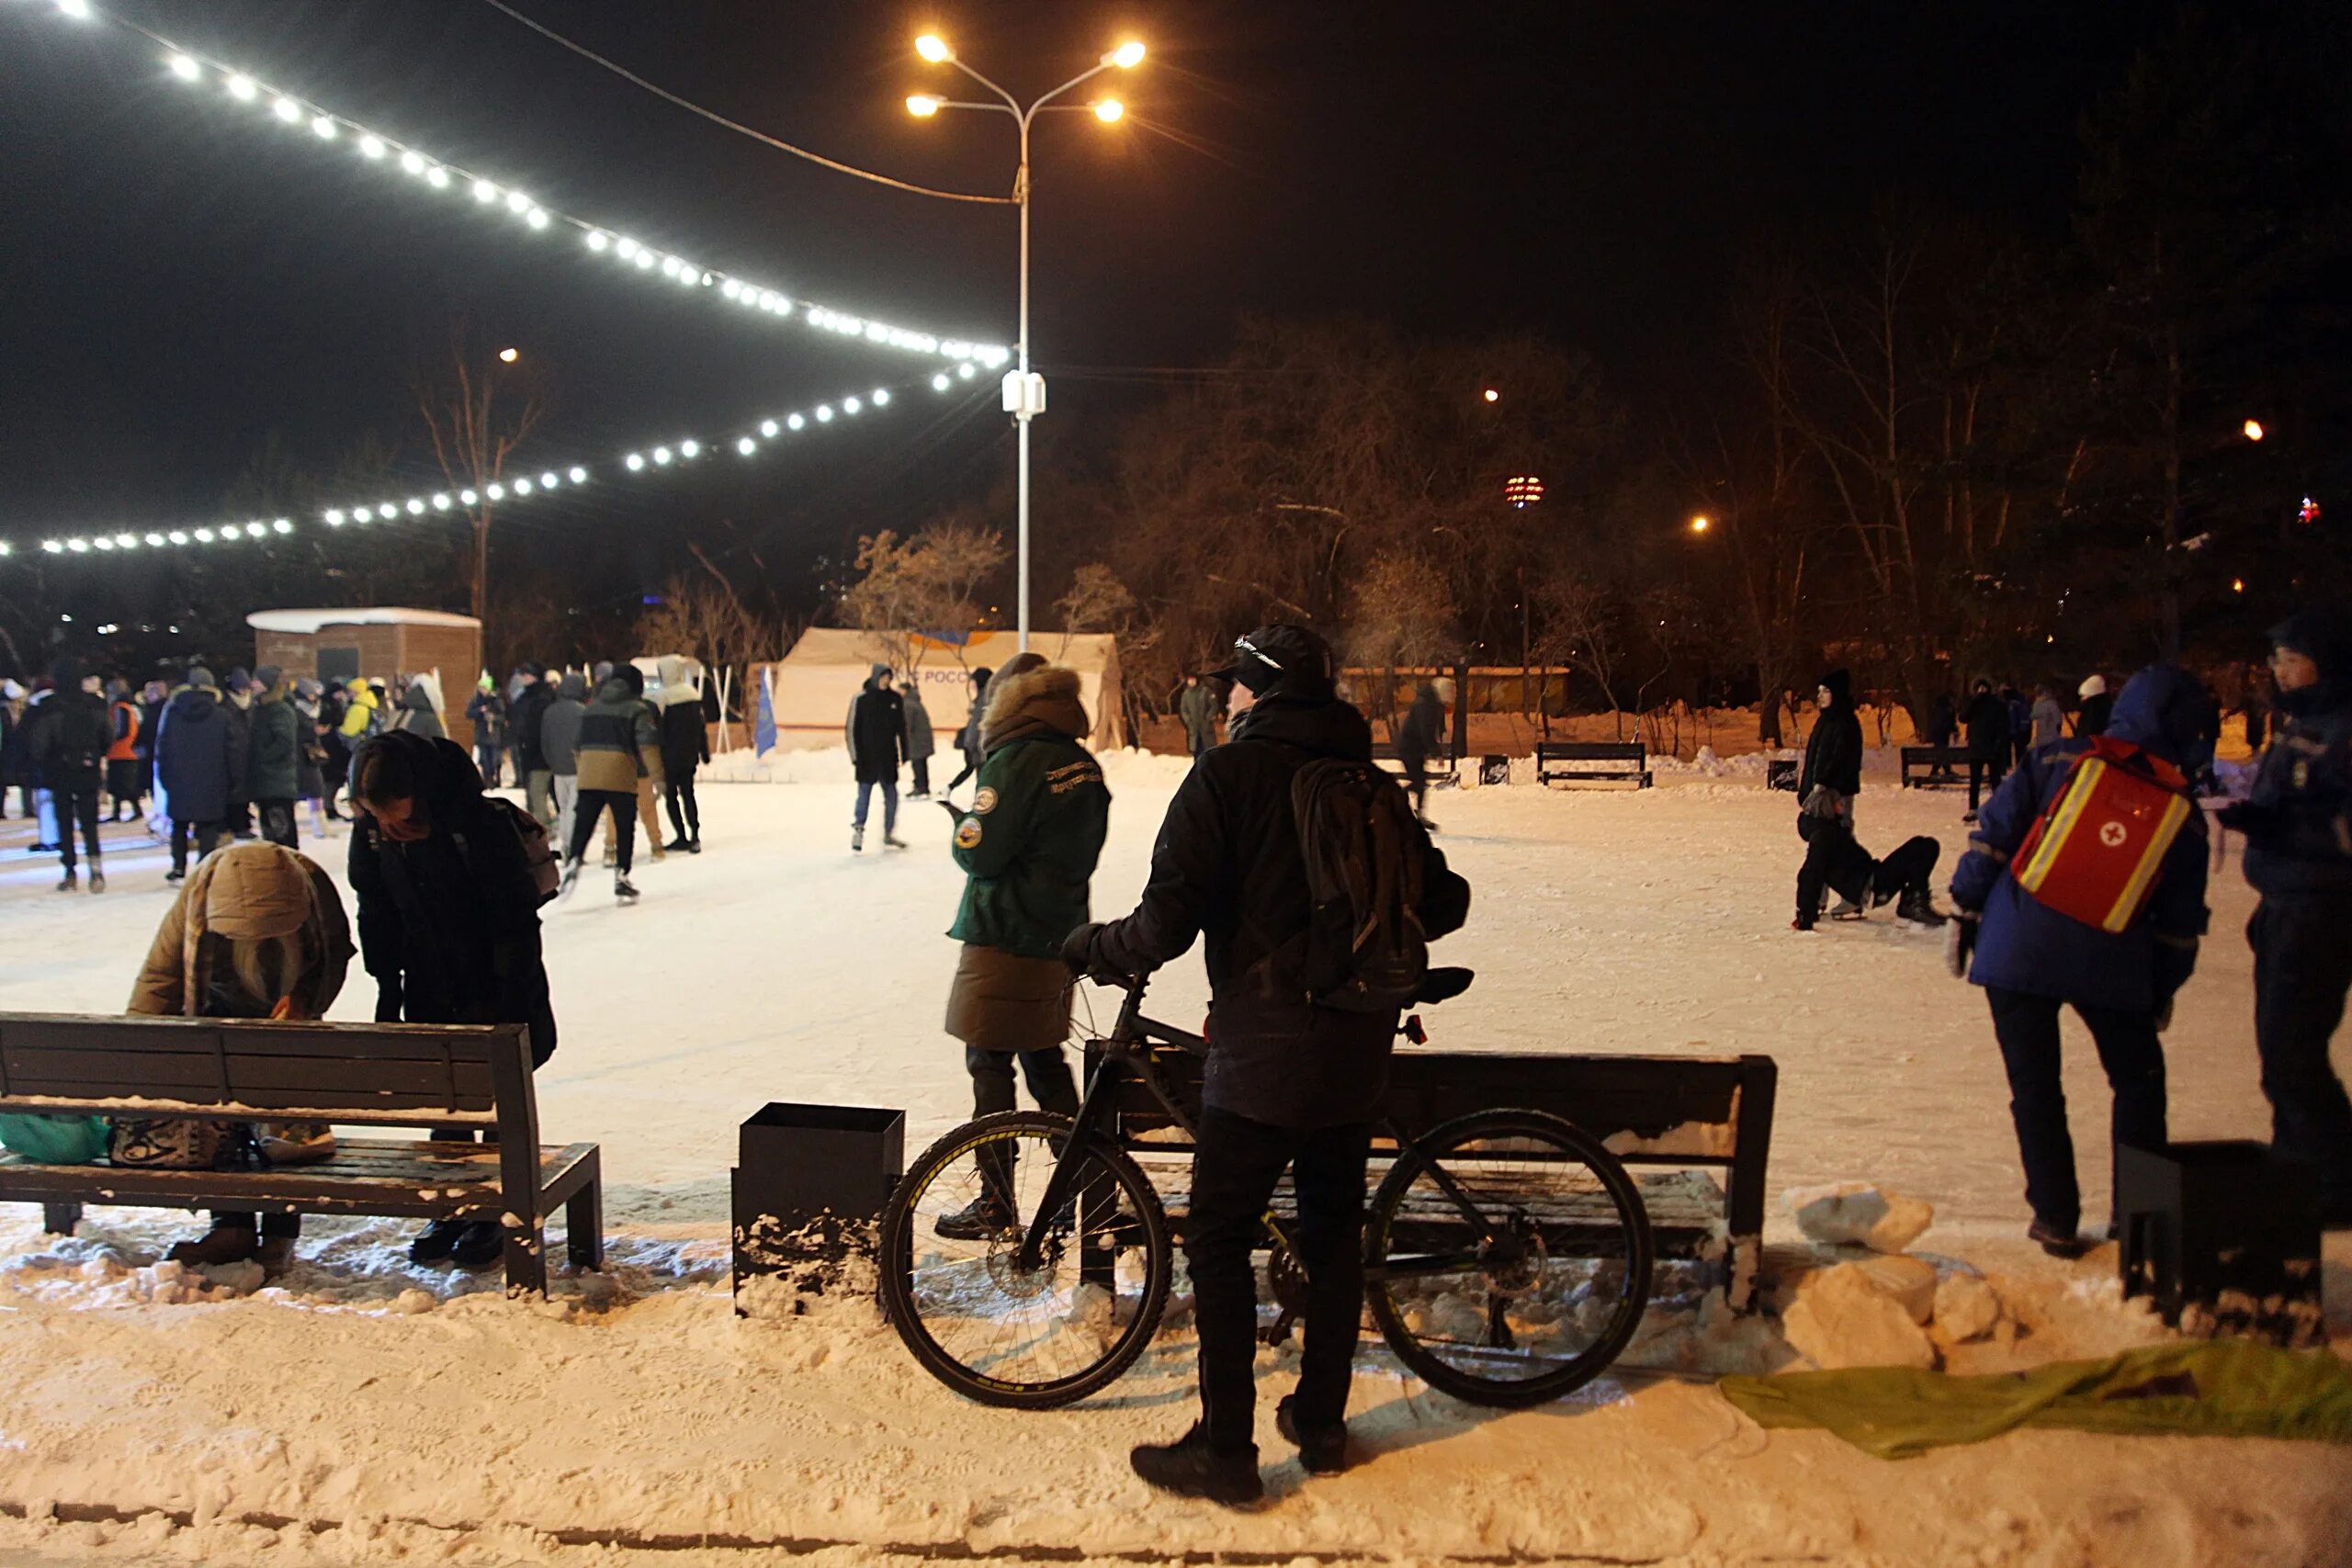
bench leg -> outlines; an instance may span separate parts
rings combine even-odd
[[[504,1263],[507,1296],[512,1298],[526,1294],[547,1295],[544,1227],[536,1222],[504,1227]]]
[[[600,1270],[603,1261],[603,1248],[600,1179],[592,1179],[566,1201],[567,1253],[571,1264],[582,1270]]]
[[[83,1205],[77,1202],[67,1201],[43,1202],[44,1228],[48,1234],[69,1236],[73,1235],[83,1214]]]

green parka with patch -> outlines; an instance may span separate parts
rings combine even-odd
[[[973,807],[960,817],[954,837],[954,857],[968,879],[950,937],[1030,958],[1057,958],[1067,933],[1090,919],[1089,885],[1106,835],[1110,796],[1098,763],[1079,741],[1090,729],[1074,670],[1046,665],[997,677],[990,686],[981,732],[985,759],[978,773]]]

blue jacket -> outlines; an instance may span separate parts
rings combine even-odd
[[[2319,684],[2278,694],[2280,723],[2265,754],[2246,806],[2224,814],[2223,821],[2245,832],[2245,873],[2249,883],[2267,897],[2320,894],[2338,898],[2352,895],[2352,695],[2330,677]]]
[[[2022,891],[2009,873],[2009,859],[2063,787],[2073,761],[2089,747],[2084,740],[2065,740],[2028,756],[1987,802],[1951,880],[1951,896],[1959,908],[1983,916],[1970,977],[1976,985],[2053,998],[2081,1006],[2153,1012],[2190,976],[2206,924],[2207,834],[2201,815],[2191,815],[2164,862],[2154,891],[2142,918],[2126,932],[2109,933],[2054,911]],[[2133,743],[2176,765],[2193,744],[2201,692],[2193,679],[2176,666],[2153,666],[2133,676],[2117,700],[2108,736]]]

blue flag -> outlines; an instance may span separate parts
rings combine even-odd
[[[763,670],[762,686],[753,738],[755,756],[763,756],[777,746],[777,738],[772,694],[772,674]]]

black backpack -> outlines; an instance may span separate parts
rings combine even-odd
[[[1369,762],[1321,757],[1300,767],[1292,783],[1292,803],[1312,908],[1298,978],[1312,1003],[1340,1010],[1371,1013],[1392,1012],[1417,1000],[1429,972],[1428,937],[1421,917],[1426,870],[1425,841],[1403,790],[1388,773]]]

